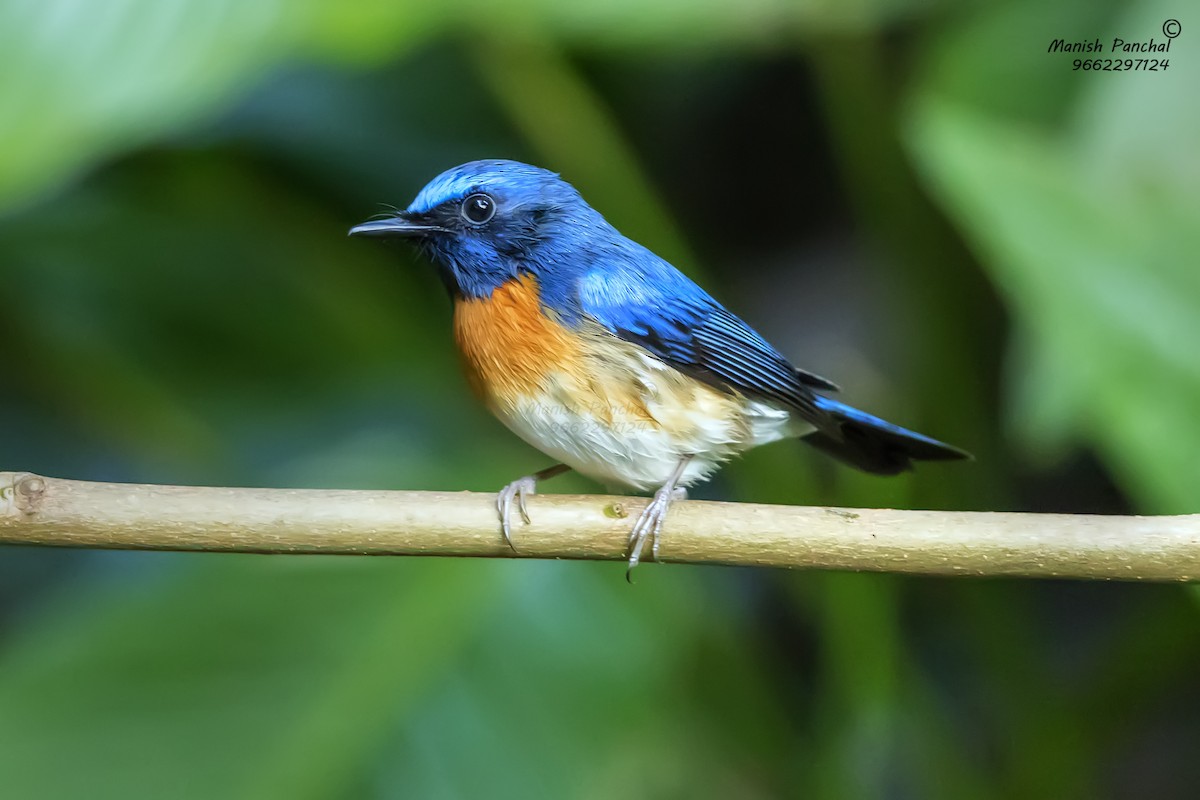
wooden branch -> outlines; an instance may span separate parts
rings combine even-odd
[[[504,545],[492,494],[470,493],[219,488],[100,483],[47,478],[27,473],[0,472],[0,543],[92,548],[297,553],[471,556],[625,560],[629,530],[646,498],[550,495],[534,497],[529,504],[532,525],[516,524],[517,553]],[[910,573],[1176,581],[1191,581],[1200,576],[1200,515],[1144,517],[820,508],[689,501],[673,505],[662,537],[661,560],[673,562],[886,571]]]

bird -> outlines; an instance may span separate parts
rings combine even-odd
[[[515,434],[554,460],[554,465],[509,483],[497,495],[496,505],[502,537],[515,552],[513,513],[530,523],[526,500],[541,482],[572,469],[605,485],[654,494],[629,532],[627,579],[638,564],[648,538],[655,562],[668,509],[692,485],[705,480],[730,459],[747,450],[782,439],[798,439],[860,471],[891,476],[911,469],[913,462],[970,459],[963,450],[883,420],[828,396],[839,389],[833,382],[796,367],[755,330],[666,260],[620,233],[566,181],[552,171],[508,159],[470,161],[445,171],[424,186],[405,210],[351,227],[350,236],[404,238],[432,262],[453,302],[453,335],[471,387],[491,412]]]

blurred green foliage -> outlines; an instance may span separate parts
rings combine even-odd
[[[345,230],[390,203],[402,205],[437,171],[473,157],[516,156],[560,171],[618,226],[698,277],[803,365],[840,382],[849,400],[975,451],[977,463],[886,480],[854,475],[786,444],[751,453],[702,492],[741,500],[1089,512],[1196,512],[1200,434],[1200,107],[1190,100],[1200,76],[1187,18],[1165,73],[1082,73],[1045,49],[1051,39],[1158,38],[1168,4],[1021,0],[953,10],[926,3],[410,3],[11,0],[0,4],[0,222],[2,467],[77,478],[213,484],[492,490],[546,462],[476,407],[457,372],[438,280],[408,252],[345,239]],[[1013,797],[1188,796],[1200,779],[1197,595],[1175,587],[981,581],[648,566],[630,589],[617,565],[60,552],[0,551],[0,773],[10,797]],[[585,480],[563,477],[559,489],[589,491]]]

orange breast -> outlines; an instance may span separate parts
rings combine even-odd
[[[560,324],[547,317],[542,311],[537,280],[531,276],[524,276],[498,287],[487,299],[464,299],[456,302],[454,314],[454,333],[472,388],[491,406],[512,404],[521,398],[539,394],[544,387],[547,375],[558,370],[569,369],[579,362],[579,343]]]

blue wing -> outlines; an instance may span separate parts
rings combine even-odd
[[[773,400],[796,409],[811,419],[819,414],[814,404],[813,389],[836,391],[837,386],[820,377],[796,369],[761,336],[676,269],[628,239],[618,256],[595,263],[578,279],[577,300],[584,313],[621,338],[635,343],[669,364],[708,383],[735,390],[751,396]]]
[[[681,273],[640,246],[625,240],[616,254],[592,259],[574,287],[578,309],[619,337],[638,344],[667,363],[710,384],[781,403],[796,410],[818,429],[804,439],[814,447],[852,466],[875,474],[892,475],[911,468],[913,460],[949,460],[971,458],[966,452],[817,394],[812,390],[836,390],[836,386],[822,378],[797,370],[758,334]]]

